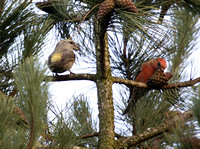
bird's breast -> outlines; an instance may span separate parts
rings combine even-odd
[[[57,62],[61,61],[62,55],[63,54],[57,53],[53,54],[52,53],[51,62]]]

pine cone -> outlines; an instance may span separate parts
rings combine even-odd
[[[139,12],[137,10],[137,8],[134,3],[130,0],[115,0],[116,7],[123,8],[127,9],[125,10],[135,13]]]
[[[115,4],[114,0],[106,0],[100,5],[99,10],[97,16],[97,18],[101,20],[107,15],[112,12],[115,6]]]
[[[147,85],[154,88],[159,88],[163,86],[168,84],[168,80],[174,75],[172,73],[168,72],[165,73],[161,71],[156,71],[150,79],[148,80]]]

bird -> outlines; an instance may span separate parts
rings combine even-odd
[[[159,71],[164,73],[164,69],[165,70],[167,66],[166,61],[162,58],[158,57],[158,58],[153,59],[143,63],[140,67],[140,69],[137,74],[134,80],[135,81],[140,82],[147,83],[150,78],[152,77],[155,72]],[[130,91],[130,97],[129,95],[128,105],[124,111],[123,114],[124,115],[130,111],[130,109],[134,109],[137,101],[145,95],[149,90],[150,89],[145,88],[141,88],[133,87]]]
[[[80,46],[72,40],[68,39],[64,39],[66,40],[60,40],[62,41],[58,42],[53,52],[49,55],[48,59],[48,63],[47,63],[50,70],[57,75],[59,75],[56,73],[62,73],[66,71],[69,71],[71,75],[73,73],[70,70],[75,61],[75,55],[73,51],[74,50],[79,50],[80,48]]]

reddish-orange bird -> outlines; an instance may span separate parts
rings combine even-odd
[[[160,71],[164,72],[164,70],[167,66],[166,61],[162,58],[156,58],[143,63],[141,66],[139,71],[136,76],[134,81],[140,82],[147,83],[147,82],[152,76],[155,72],[159,70]],[[138,99],[139,99],[143,96],[150,90],[148,89],[134,87],[130,92],[130,97],[128,101],[128,105],[123,114],[126,114],[131,108],[135,108],[135,105]]]
[[[157,59],[153,59],[143,63],[140,68],[140,70],[137,75],[135,79],[135,81],[140,82],[146,83],[151,77],[155,72],[155,71],[159,69],[160,70],[164,72],[164,70],[167,66],[166,61],[162,58],[155,58]]]

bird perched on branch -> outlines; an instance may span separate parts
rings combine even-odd
[[[141,66],[139,71],[136,76],[134,81],[140,82],[147,83],[149,79],[153,76],[155,72],[161,72],[163,76],[164,70],[167,66],[166,61],[162,58],[156,58],[143,63]],[[145,95],[149,90],[150,89],[144,88],[139,88],[135,87],[130,90],[130,96],[128,101],[128,105],[124,112],[123,111],[123,115],[130,111],[130,109],[134,109],[137,101]],[[168,78],[167,82],[169,80]],[[159,77],[154,77],[157,78]],[[164,76],[163,78],[165,78]]]
[[[48,61],[48,66],[51,71],[57,74],[58,73],[62,73],[69,70],[71,75],[71,71],[70,70],[75,61],[75,55],[73,51],[74,50],[79,50],[79,45],[72,40],[66,39],[57,43],[56,47],[52,54],[49,56]]]

